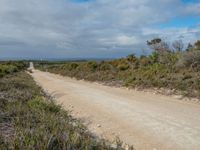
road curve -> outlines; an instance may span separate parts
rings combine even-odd
[[[84,81],[78,81],[74,79],[36,70],[32,74],[32,75],[36,82],[43,87],[44,90],[55,96],[57,103],[62,105],[67,110],[72,110],[73,116],[83,119],[85,123],[92,132],[97,135],[104,138],[112,139],[118,136],[126,143],[133,144],[136,149],[147,150],[155,149],[160,150],[200,150],[200,105],[178,100],[172,97],[157,95],[150,93],[132,90],[128,90],[120,88],[109,87],[96,83],[92,83]]]

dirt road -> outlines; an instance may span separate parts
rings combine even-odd
[[[110,139],[114,138],[115,136],[119,136],[124,142],[134,145],[136,149],[140,149],[151,150],[155,149],[160,150],[200,150],[200,105],[183,101],[170,97],[158,95],[155,95],[151,93],[123,89],[104,86],[97,83],[91,83],[83,81],[78,81],[73,79],[35,70],[32,75],[37,82],[47,91],[51,94],[56,97],[56,102],[63,105],[64,108],[72,110],[72,113],[75,117],[82,118],[91,131],[99,136]]]

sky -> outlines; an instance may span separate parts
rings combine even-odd
[[[155,38],[161,38],[165,40],[170,44],[173,40],[181,40],[186,43],[194,42],[200,38],[200,0],[0,0],[0,59],[8,58],[25,59],[70,58],[113,58],[122,57],[133,53],[137,55],[150,53],[146,45],[146,41]]]

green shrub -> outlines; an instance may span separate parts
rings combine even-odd
[[[127,70],[129,67],[127,64],[121,64],[118,66],[116,67],[121,71]]]
[[[100,70],[102,71],[106,71],[110,70],[110,65],[108,63],[102,62],[100,65]]]
[[[149,56],[150,60],[154,63],[157,63],[158,61],[159,54],[156,52],[152,52],[151,56],[150,54]]]
[[[87,63],[87,65],[90,69],[94,71],[96,68],[97,70],[98,65],[97,62],[93,61],[91,61]]]
[[[76,63],[71,63],[70,65],[71,69],[72,71],[72,69],[76,69],[79,65]]]

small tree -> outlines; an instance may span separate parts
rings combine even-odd
[[[151,41],[147,41],[147,45],[156,52],[161,53],[165,52],[169,52],[170,51],[169,48],[168,42],[167,44],[164,40],[163,42],[162,39],[158,38],[157,38],[153,39]]]
[[[170,65],[174,63],[174,57],[172,52],[171,54],[171,51],[169,47],[169,44],[167,42],[160,40],[162,39],[157,38],[150,41],[147,41],[147,45],[154,50],[154,51],[150,57],[152,62],[156,63],[156,62],[170,66]]]

